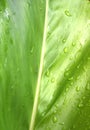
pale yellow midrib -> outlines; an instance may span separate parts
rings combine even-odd
[[[34,130],[35,120],[38,106],[38,101],[40,89],[41,79],[43,69],[43,65],[44,59],[45,50],[46,36],[47,32],[48,18],[48,6],[49,0],[46,0],[46,5],[45,18],[44,29],[43,38],[42,47],[41,54],[40,63],[38,77],[37,81],[36,90],[34,102],[32,113],[31,119],[30,126],[29,130]]]

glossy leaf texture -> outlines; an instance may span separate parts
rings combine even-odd
[[[45,52],[44,63],[44,67],[41,82],[41,88],[39,102],[38,110],[36,120],[36,126],[35,130],[89,130],[90,128],[90,2],[86,0],[74,0],[76,1],[68,0],[49,0],[48,3],[48,16],[47,14],[48,19],[47,34]]]
[[[44,1],[40,1],[36,0],[31,1],[29,0],[0,0],[0,52],[0,130],[28,130],[30,122],[33,104],[35,92],[36,83],[37,77],[40,58],[41,49],[43,33],[44,19],[45,3]]]
[[[1,0],[0,3],[0,130],[34,130],[29,128],[33,121],[33,116],[31,119],[32,112],[36,113],[34,122],[33,126],[35,130],[90,130],[90,0],[74,0],[76,1],[68,0],[6,0]],[[34,104],[37,98],[39,101],[37,100],[38,105],[38,109],[34,109]],[[37,95],[35,91],[38,89],[40,89],[40,93]],[[38,78],[40,82],[39,88],[37,88],[38,84]],[[42,76],[39,79],[39,74]],[[40,60],[42,56],[43,60]]]

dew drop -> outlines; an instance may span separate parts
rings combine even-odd
[[[45,116],[45,112],[43,112],[42,114],[43,118]]]
[[[28,1],[27,4],[28,7],[31,7],[31,1]]]
[[[83,96],[83,100],[87,97]]]
[[[55,82],[55,78],[53,77],[51,80],[52,84],[53,83]]]
[[[85,73],[87,69],[85,65],[83,68],[83,69]]]
[[[5,17],[8,19],[6,20],[10,20],[10,14],[7,8],[5,11]]]
[[[53,113],[56,114],[57,112],[55,109]]]
[[[7,65],[7,58],[5,58],[4,67],[8,66]]]
[[[42,11],[42,8],[40,8],[40,11]]]
[[[71,82],[70,85],[73,85],[73,82]]]
[[[66,78],[69,74],[69,72],[67,71],[65,71],[64,75]]]
[[[88,57],[88,60],[90,60],[90,57]]]
[[[12,91],[14,87],[14,86],[12,84],[11,89]]]
[[[69,89],[70,88],[66,88],[66,93]]]
[[[80,67],[80,65],[78,65],[77,68],[78,70]]]
[[[90,85],[89,82],[86,86],[86,90],[90,90]]]
[[[78,85],[76,88],[77,93],[79,90],[80,92],[80,89]]]
[[[68,79],[69,81],[73,80],[73,77],[71,77]]]
[[[72,56],[68,59],[72,60],[73,58],[73,56]]]
[[[80,79],[80,75],[79,77],[78,75],[77,80]]]
[[[56,123],[57,121],[57,117],[55,115],[52,120],[53,120],[53,123]]]
[[[49,77],[50,73],[48,69],[46,72],[46,76]]]
[[[58,124],[63,125],[64,125],[64,122],[61,122]]]
[[[77,44],[74,42],[73,41],[72,46],[75,46]]]
[[[81,103],[77,106],[80,108],[83,107],[83,103]]]
[[[75,125],[73,125],[73,129],[75,129]]]
[[[62,42],[65,43],[66,41],[66,39],[63,39]]]
[[[33,52],[33,46],[30,51],[31,55]]]
[[[67,53],[68,50],[66,46],[64,49],[64,53]]]
[[[56,105],[55,103],[55,107],[58,108],[59,104],[57,103]]]
[[[19,66],[17,69],[17,72],[21,71],[20,70]]]
[[[70,10],[65,10],[65,15],[69,16],[70,18],[71,15],[69,11]]]

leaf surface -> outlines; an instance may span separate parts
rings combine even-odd
[[[25,0],[1,0],[0,3],[0,130],[52,130],[90,130],[90,65],[90,10],[90,2],[87,0],[76,0],[72,2],[72,0],[56,0]]]

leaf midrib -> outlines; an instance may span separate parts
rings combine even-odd
[[[40,89],[41,79],[43,69],[43,65],[45,52],[45,47],[47,32],[48,18],[48,8],[49,0],[46,0],[45,16],[44,28],[43,37],[42,44],[41,55],[39,68],[37,81],[36,88],[35,97],[33,107],[31,119],[30,123],[30,127],[29,130],[34,130],[35,120],[38,106],[38,102]]]

